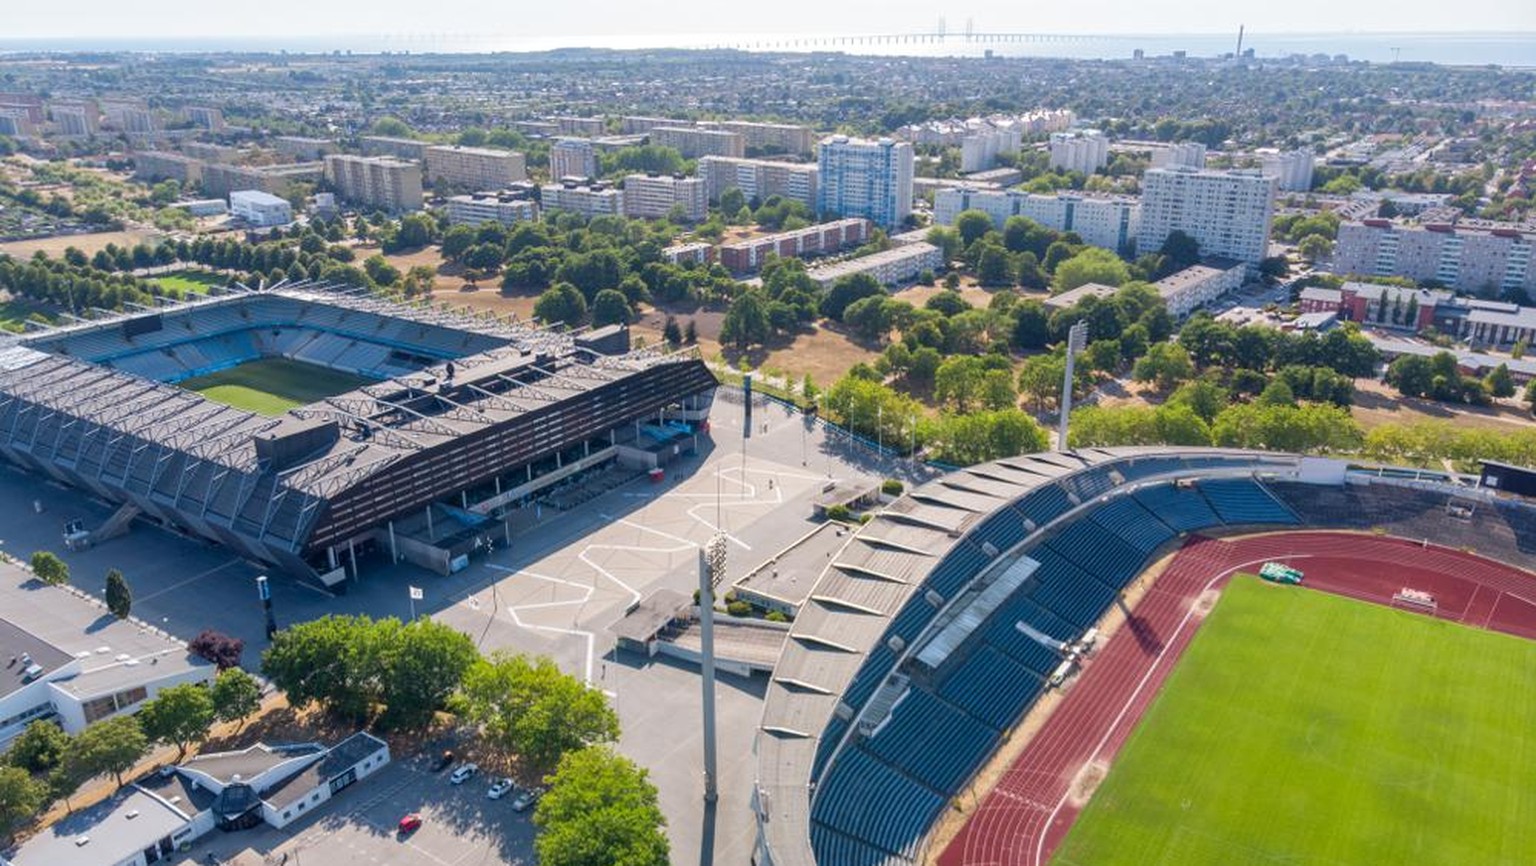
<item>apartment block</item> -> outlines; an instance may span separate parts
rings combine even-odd
[[[1402,276],[1422,282],[1432,280],[1457,290],[1490,297],[1518,288],[1536,291],[1536,268],[1532,268],[1532,248],[1536,241],[1536,233],[1508,223],[1487,228],[1467,227],[1449,223],[1416,223],[1375,218],[1340,224],[1332,268],[1339,273],[1366,276]]]
[[[0,135],[21,139],[29,139],[37,137],[37,124],[32,121],[28,109],[23,106],[0,106]]]
[[[708,203],[704,181],[695,177],[661,175],[632,174],[624,178],[623,211],[627,217],[653,219],[668,217],[674,207],[682,206],[688,221],[700,221],[708,214]]]
[[[99,131],[100,112],[94,100],[80,102],[58,102],[50,104],[50,111],[58,134],[67,137],[88,137],[96,135]]]
[[[150,136],[159,132],[161,128],[159,119],[155,112],[147,108],[125,107],[117,113],[117,127],[122,131],[131,135],[144,136]]]
[[[226,125],[221,109],[204,106],[189,106],[184,109],[184,115],[189,122],[202,129],[209,131],[222,131]]]
[[[181,152],[185,155],[204,162],[219,163],[226,163],[238,161],[243,155],[239,148],[207,142],[193,141],[182,141],[181,146]]]
[[[694,158],[711,155],[741,158],[745,156],[745,139],[740,133],[717,129],[705,129],[681,127],[658,127],[651,128],[649,135],[652,144],[676,149],[686,158]]]
[[[447,211],[451,225],[477,225],[488,222],[496,222],[506,226],[519,222],[536,220],[538,216],[538,207],[532,199],[524,194],[500,193],[478,193],[469,195],[456,195],[447,199]]]
[[[203,165],[200,161],[182,154],[159,151],[140,151],[133,154],[136,177],[149,182],[157,182],[167,180],[176,180],[183,186],[190,186],[201,182]]]
[[[1174,230],[1181,231],[1197,240],[1202,255],[1234,259],[1254,266],[1266,256],[1276,193],[1276,180],[1255,171],[1219,171],[1184,168],[1149,169],[1144,175],[1137,249],[1140,253],[1156,252]]]
[[[817,198],[819,167],[815,164],[801,164],[751,159],[708,156],[698,159],[696,175],[705,181],[706,194],[711,201],[718,201],[722,193],[731,188],[740,189],[747,199],[762,202],[775,195],[801,203],[814,212],[818,206]]]
[[[1047,228],[1061,232],[1075,232],[1088,244],[1120,252],[1125,251],[1136,238],[1140,227],[1141,205],[1137,199],[1124,196],[1093,196],[1074,194],[1033,194],[1017,191],[958,187],[938,189],[934,197],[934,221],[939,224],[953,225],[960,212],[971,209],[983,211],[991,216],[997,228],[1001,229],[1009,217],[1021,215]]]
[[[541,205],[544,211],[562,211],[576,213],[589,218],[604,215],[624,215],[625,192],[602,183],[580,184],[573,182],[545,184],[541,189]]]
[[[856,218],[838,220],[801,229],[722,245],[719,249],[719,261],[735,274],[756,271],[769,257],[798,257],[831,254],[864,243],[871,237],[873,226],[869,221]]]
[[[536,137],[553,137],[561,134],[561,125],[553,121],[537,120],[521,120],[510,122],[510,128],[526,135]]]
[[[550,179],[557,182],[568,177],[587,179],[598,177],[598,164],[595,146],[591,140],[582,138],[562,138],[555,141],[550,150]]]
[[[387,156],[410,160],[423,160],[429,142],[406,138],[385,136],[362,136],[359,140],[359,148],[365,156]]]
[[[364,207],[379,208],[389,212],[415,211],[421,209],[423,192],[421,168],[417,163],[391,157],[366,157],[333,154],[326,157],[325,163],[327,175],[342,200]]]
[[[1176,319],[1185,318],[1194,311],[1242,287],[1247,268],[1242,262],[1220,259],[1208,259],[1203,262],[1178,271],[1152,284],[1164,301],[1169,314]]]
[[[606,120],[601,117],[575,117],[565,116],[550,119],[556,124],[557,134],[563,135],[592,137],[604,135],[607,131]]]
[[[1086,175],[1091,174],[1105,167],[1108,157],[1108,141],[1101,131],[1095,130],[1052,133],[1049,141],[1050,169],[1062,171],[1075,171]]]
[[[286,198],[293,190],[293,183],[318,183],[326,175],[323,161],[272,166],[243,166],[224,164],[204,164],[202,172],[202,188],[207,195],[226,196],[237,190],[257,190]]]
[[[694,242],[674,245],[663,249],[661,253],[662,260],[672,265],[699,264],[706,264],[714,260],[714,248],[711,244],[702,242]]]
[[[778,153],[799,155],[812,153],[816,142],[814,132],[806,127],[796,125],[734,121],[724,121],[715,125],[720,129],[741,135],[746,148],[764,153]]]
[[[434,185],[444,184],[454,187],[476,190],[499,189],[527,179],[525,154],[506,150],[457,146],[430,146],[425,149],[424,173],[427,183]]]
[[[876,140],[853,139],[846,136],[833,136],[822,141],[819,148],[818,209],[819,214],[866,218],[886,229],[897,227],[912,212],[912,186],[914,154],[911,144],[888,138]]]
[[[1278,190],[1307,192],[1312,187],[1315,158],[1311,152],[1303,150],[1281,152],[1273,149],[1263,149],[1258,151],[1264,175],[1276,177]]]
[[[914,279],[924,270],[937,272],[945,266],[942,250],[926,242],[917,242],[896,247],[870,255],[842,261],[808,270],[808,275],[824,286],[828,286],[837,280],[850,275],[862,273],[868,274],[884,285],[897,285]]]
[[[271,141],[274,149],[279,153],[292,159],[307,161],[319,160],[330,153],[339,152],[339,145],[334,141],[329,139],[295,136],[278,136]]]
[[[981,132],[967,136],[961,142],[961,172],[966,173],[985,171],[996,168],[997,157],[1001,154],[1018,152],[1022,144],[1022,135],[1018,129],[1002,129]]]
[[[647,134],[657,126],[684,127],[692,126],[692,122],[685,119],[678,119],[659,117],[637,116],[623,116],[621,120],[621,132],[626,135]]]
[[[44,104],[41,96],[32,93],[9,91],[0,93],[0,107],[7,108],[20,108],[26,112],[29,120],[34,124],[41,124],[44,120]]]
[[[1198,142],[1181,142],[1175,144],[1153,147],[1151,151],[1151,168],[1182,167],[1201,169],[1206,165],[1207,146]]]

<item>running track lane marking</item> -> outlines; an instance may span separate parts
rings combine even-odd
[[[1154,674],[1161,666],[1169,651],[1194,616],[1196,604],[1191,603],[1180,623],[1126,700],[1120,711],[1108,727],[1084,765],[1090,765],[1095,761],[1121,724],[1135,702]],[[1033,861],[1036,866],[1043,866],[1045,843],[1051,828],[1070,796],[1072,790],[1069,786],[1062,794],[1043,825],[1037,843]],[[1270,556],[1236,564],[1212,577],[1201,590],[1202,594],[1209,591],[1218,583],[1240,569],[1269,561],[1276,557]],[[1284,558],[1293,559],[1310,558],[1313,554],[1293,554]]]

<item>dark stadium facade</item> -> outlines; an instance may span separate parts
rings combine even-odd
[[[312,283],[232,294],[53,329],[0,342],[0,457],[120,505],[119,518],[140,515],[230,547],[243,555],[302,575],[334,574],[350,546],[393,538],[393,521],[439,506],[468,520],[491,518],[525,503],[550,486],[628,454],[660,453],[656,441],[704,431],[717,382],[696,354],[630,350],[627,331],[617,328],[572,333],[420,306],[402,306]],[[370,384],[270,417],[228,406],[176,386],[177,382],[277,356],[359,375]]]

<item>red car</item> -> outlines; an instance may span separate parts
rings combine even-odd
[[[421,816],[417,813],[410,813],[401,818],[398,824],[398,830],[400,834],[405,835],[411,834],[417,830],[422,826],[423,820]]]

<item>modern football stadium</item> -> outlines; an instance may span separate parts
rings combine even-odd
[[[121,506],[97,532],[105,536],[141,515],[297,575],[334,578],[356,559],[357,546],[410,545],[403,524],[409,519],[432,526],[426,537],[448,555],[483,523],[547,490],[627,458],[642,468],[677,453],[677,441],[705,427],[717,382],[696,354],[632,351],[625,328],[566,331],[421,305],[401,305],[317,283],[293,283],[99,318],[0,341],[0,457]]]
[[[1049,863],[1086,799],[1077,783],[1086,767],[1108,772],[1111,802],[1074,841],[1076,852],[1121,850],[1120,862],[1306,862],[1306,850],[1239,850],[1191,816],[1155,849],[1119,823],[1149,791],[1174,788],[1166,777],[1144,784],[1162,763],[1131,752],[1123,785],[1110,765],[1194,635],[1216,588],[1272,559],[1305,569],[1307,586],[1261,589],[1345,596],[1374,603],[1383,612],[1527,647],[1536,626],[1536,579],[1519,569],[1536,549],[1536,507],[1451,474],[1361,467],[1339,460],[1220,449],[1132,448],[1032,454],[958,470],[909,491],[859,529],[823,572],[794,622],[769,685],[756,745],[757,866],[875,866]],[[1226,803],[1258,802],[1261,825],[1306,798],[1303,784],[1287,792],[1266,787]],[[1261,634],[1251,638],[1291,676],[1312,668],[1328,683],[1328,654],[1299,659]],[[1043,706],[1024,747],[989,767],[989,785],[975,792],[969,785],[1016,733],[1021,720]],[[1343,718],[1351,704],[1390,708],[1398,695],[1383,681],[1322,711]],[[1383,806],[1380,835],[1414,840],[1416,828],[1394,825],[1399,806]],[[1420,772],[1451,756],[1423,746],[1409,753]],[[1295,745],[1274,725],[1279,754],[1260,772],[1275,773]],[[1192,671],[1170,697],[1200,692],[1203,682]],[[1430,609],[1388,610],[1400,597],[1419,605],[1433,593]],[[1140,809],[1166,820],[1167,803],[1146,803]],[[1072,860],[1063,848],[1062,863],[1108,862],[1095,855]],[[1520,637],[1476,632],[1454,621]]]

